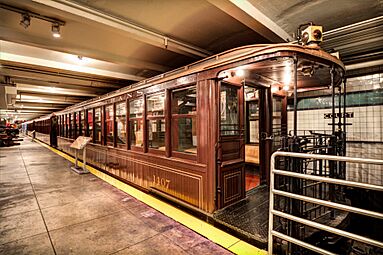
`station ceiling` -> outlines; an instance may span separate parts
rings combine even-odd
[[[283,0],[94,0],[0,0],[0,87],[13,87],[8,97],[14,100],[1,104],[2,98],[8,96],[3,88],[0,100],[0,117],[5,117],[24,120],[51,113],[71,105],[170,70],[229,49],[248,44],[271,43],[293,41],[298,26],[303,23],[313,22],[324,27],[325,34],[323,46],[326,50],[339,51],[342,59],[349,68],[357,68],[369,65],[381,65],[383,53],[383,2],[379,0]],[[36,14],[40,17],[48,17],[48,21],[32,16],[28,28],[21,27],[22,14],[14,10],[20,10]],[[66,22],[60,29],[61,38],[53,38],[51,19]]]

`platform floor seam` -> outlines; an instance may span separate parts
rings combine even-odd
[[[24,168],[27,174],[32,190],[35,199],[42,219],[51,245],[53,250],[54,254],[57,255],[57,253],[53,244],[53,242],[48,228],[44,217],[42,211],[39,201],[38,201],[34,186],[33,187],[32,181],[31,179],[25,163],[22,151],[21,152],[19,148],[20,155],[23,162]]]

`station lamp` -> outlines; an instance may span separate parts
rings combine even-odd
[[[323,30],[322,26],[319,26],[311,25],[302,31],[301,38],[303,45],[315,44],[318,44],[322,42],[323,40]]]
[[[52,36],[56,38],[60,38],[61,37],[60,30],[60,25],[57,23],[52,23],[52,29],[51,27],[52,35]]]
[[[40,14],[29,10],[23,9],[13,6],[1,3],[0,4],[0,8],[3,9],[13,12],[21,14],[21,19],[19,24],[26,29],[30,26],[31,22],[31,18],[33,18],[37,19],[51,23],[52,27],[51,26],[52,36],[56,38],[60,38],[61,36],[60,31],[60,27],[65,25],[65,22],[56,18],[43,15]]]
[[[235,75],[240,77],[244,77],[245,75],[245,71],[242,69],[238,69],[237,71],[236,69]]]
[[[22,19],[21,17],[20,25],[26,29],[30,26],[31,20],[31,18],[29,14],[28,13],[24,13],[23,15],[22,13]]]
[[[272,86],[271,87],[271,92],[273,93],[277,93],[279,90],[279,86],[280,85],[276,84]]]

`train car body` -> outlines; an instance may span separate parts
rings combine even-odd
[[[341,83],[345,68],[340,60],[323,51],[319,47],[288,44],[277,44],[273,45],[252,45],[230,50],[164,74],[140,82],[102,96],[69,107],[50,116],[25,123],[27,130],[36,130],[36,138],[54,146],[68,154],[75,155],[69,145],[80,135],[92,137],[92,142],[87,148],[87,162],[107,173],[123,181],[147,191],[151,190],[168,196],[207,213],[211,213],[245,198],[246,192],[260,184],[268,182],[269,161],[271,153],[280,147],[279,138],[287,134],[287,96],[294,88],[294,80],[298,91],[322,88]],[[57,144],[52,144],[52,129],[57,133]],[[333,70],[332,82],[329,74]]]

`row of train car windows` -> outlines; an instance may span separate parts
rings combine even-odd
[[[75,138],[80,135],[84,135],[93,137],[93,142],[122,148],[126,148],[128,143],[132,147],[143,148],[146,141],[148,149],[155,149],[161,151],[165,151],[165,139],[166,125],[171,125],[171,146],[173,151],[196,154],[197,150],[196,119],[196,86],[173,90],[171,94],[171,102],[170,123],[166,123],[165,108],[165,92],[146,96],[146,105],[143,97],[135,99],[129,100],[128,105],[124,101],[104,106],[73,113],[59,116],[59,135],[64,137]],[[104,124],[104,137],[102,130],[102,114],[104,114],[103,122]],[[144,115],[146,120],[144,127]]]

